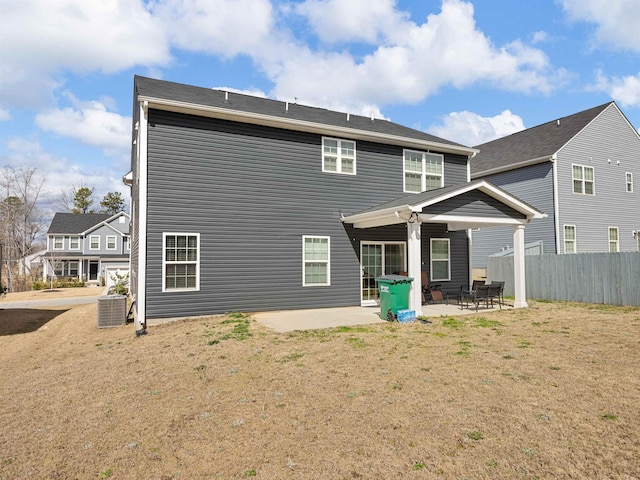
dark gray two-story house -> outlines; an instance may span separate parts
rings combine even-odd
[[[430,282],[440,284],[443,290],[455,290],[470,281],[470,228],[509,225],[519,246],[525,226],[542,213],[486,181],[470,182],[469,160],[476,150],[392,122],[218,90],[207,89],[136,76],[134,84],[132,171],[123,178],[132,188],[132,223],[131,284],[136,320],[142,327],[151,319],[217,314],[232,311],[255,311],[369,305],[379,301],[375,278],[384,274],[406,272],[414,279],[409,307],[421,312],[421,272],[427,270]],[[516,282],[516,306],[525,306],[524,289]],[[524,256],[514,275],[523,282]]]
[[[43,276],[45,280],[49,277],[62,277],[77,278],[94,285],[100,284],[111,285],[115,282],[116,276],[129,274],[130,241],[129,232],[130,217],[127,213],[122,212],[115,214],[93,214],[55,213],[47,233],[47,249],[43,257],[44,261]]]

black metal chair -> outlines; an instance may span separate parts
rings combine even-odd
[[[498,300],[501,305],[504,304],[504,288],[505,282],[503,281],[492,281],[490,285],[499,285],[500,287],[498,298]]]
[[[474,291],[461,292],[460,304],[462,309],[471,305],[474,304],[477,312],[481,303],[484,303],[486,308],[493,307],[493,302],[496,298],[501,310],[501,304],[499,300],[500,285],[478,285]]]

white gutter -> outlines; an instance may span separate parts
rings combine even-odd
[[[138,96],[140,102],[148,102],[150,108],[188,114],[194,114],[205,117],[218,118],[233,121],[320,134],[326,134],[345,137],[358,140],[363,140],[421,149],[431,149],[449,153],[459,154],[468,156],[477,153],[477,149],[395,135],[305,121],[262,114],[235,110],[227,108],[208,106],[144,96]]]
[[[524,161],[495,168],[478,172],[472,175],[472,179],[477,178],[484,177],[490,175],[520,168],[550,161],[554,161],[555,154],[551,155],[547,155]]]

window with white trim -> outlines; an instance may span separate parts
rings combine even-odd
[[[70,236],[69,239],[69,249],[72,250],[79,250],[80,248],[80,241],[78,236]]]
[[[303,236],[303,286],[326,286],[330,285],[330,237],[312,236]]]
[[[619,252],[619,242],[618,227],[610,227],[608,228],[609,236],[609,252]]]
[[[117,246],[116,241],[116,236],[114,235],[110,235],[106,237],[106,249],[109,250],[116,250]]]
[[[626,192],[632,193],[633,191],[633,176],[631,172],[626,172],[625,176],[626,178]]]
[[[200,233],[163,233],[163,291],[176,291],[199,290],[199,263]]]
[[[125,236],[123,241],[125,242],[126,246],[126,250],[129,251],[130,251],[131,247],[131,240],[130,236]]]
[[[404,150],[403,157],[404,191],[409,192],[418,193],[443,187],[444,185],[444,155],[410,150]]]
[[[91,235],[89,241],[89,249],[92,250],[99,250],[100,248],[100,236],[98,235]]]
[[[572,167],[573,193],[578,194],[595,195],[594,182],[595,184],[594,175],[594,168],[588,166],[573,164]]]
[[[326,172],[347,174],[356,175],[356,145],[355,141],[344,140],[333,138],[323,137],[322,142],[322,171]]]
[[[564,225],[564,254],[571,254],[576,253],[577,249],[576,248],[576,229],[575,225]]]
[[[68,275],[72,277],[76,277],[78,276],[79,268],[79,262],[77,261],[69,261],[68,266]]]
[[[63,250],[64,246],[64,237],[62,236],[54,236],[53,239],[53,250]]]
[[[431,274],[431,281],[450,281],[450,239],[440,239],[432,238],[430,241],[430,252]]]

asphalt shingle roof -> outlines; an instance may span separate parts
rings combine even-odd
[[[545,123],[475,147],[481,151],[470,161],[471,172],[472,178],[485,172],[497,169],[508,169],[512,164],[514,169],[522,162],[552,155],[559,150],[603,111],[615,102],[605,104]]]
[[[315,123],[321,125],[326,125],[353,129],[383,134],[400,136],[418,140],[468,148],[460,144],[385,120],[379,119],[371,120],[371,118],[358,115],[349,114],[349,122],[345,113],[288,102],[288,111],[286,102],[242,94],[193,86],[138,76],[134,76],[135,90],[139,96],[164,100],[183,102],[189,104],[222,108],[231,110]]]
[[[113,216],[109,214],[85,214],[63,213],[56,213],[51,223],[47,233],[50,234],[78,234],[83,232],[103,221]]]

